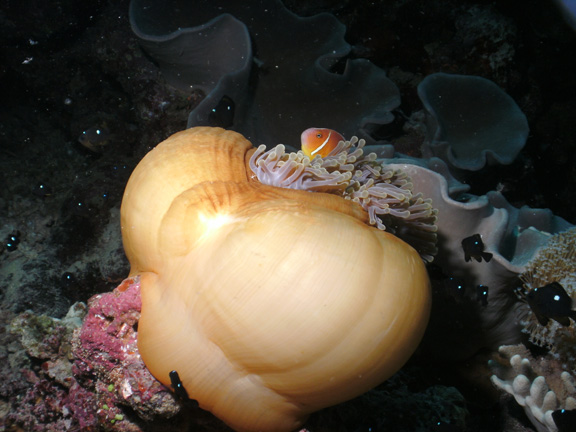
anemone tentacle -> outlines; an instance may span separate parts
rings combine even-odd
[[[388,168],[377,161],[377,155],[373,153],[364,154],[365,141],[354,136],[348,141],[340,141],[327,157],[317,155],[312,160],[301,151],[286,154],[284,145],[280,144],[267,151],[265,145],[258,146],[248,163],[260,183],[278,187],[336,194],[359,204],[368,214],[370,224],[382,230],[387,230],[411,244],[420,254],[424,260],[430,262],[436,252],[436,220],[437,210],[432,206],[432,201],[413,191],[413,186],[407,174],[399,170]]]

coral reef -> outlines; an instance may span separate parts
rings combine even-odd
[[[525,207],[517,209],[510,205],[501,194],[493,191],[483,196],[476,196],[466,193],[467,187],[459,183],[449,175],[446,164],[436,158],[426,161],[405,159],[384,159],[386,168],[403,172],[409,177],[413,190],[432,200],[437,211],[438,252],[433,263],[441,269],[440,275],[433,272],[432,280],[436,287],[435,308],[428,331],[433,355],[437,355],[452,359],[469,357],[482,348],[497,349],[500,345],[518,343],[521,337],[516,318],[516,297],[514,293],[518,276],[540,248],[546,244],[551,234],[563,231],[571,227],[569,223],[546,210]],[[490,262],[466,262],[461,240],[479,233],[488,251],[494,255]],[[457,305],[446,284],[449,277],[459,281],[465,286],[465,295],[458,297]],[[486,307],[475,300],[475,288],[479,285],[488,286],[490,290]]]
[[[92,297],[87,306],[78,302],[70,310],[66,317],[61,320],[28,312],[19,315],[11,321],[11,331],[19,338],[29,357],[42,363],[38,371],[29,370],[26,379],[30,384],[11,413],[7,415],[4,424],[6,428],[23,428],[28,431],[102,430],[139,432],[143,430],[143,419],[148,421],[146,430],[153,430],[156,419],[173,417],[179,410],[179,406],[172,393],[152,377],[140,359],[137,348],[135,326],[140,315],[140,286],[137,280],[127,279],[112,292]]]
[[[73,331],[80,326],[86,311],[85,305],[78,303],[72,307],[66,317],[60,320],[43,315],[35,315],[30,312],[25,312],[15,317],[10,324],[11,332],[18,337],[28,356],[42,365],[38,370],[29,366],[25,374],[26,387],[20,390],[20,399],[3,421],[6,430],[16,430],[20,428],[31,431],[59,431],[90,427],[95,424],[96,413],[95,406],[96,401],[93,395],[81,387],[73,377],[73,361],[71,339]]]
[[[383,384],[375,389],[345,404],[328,408],[312,416],[306,427],[313,432],[352,431],[371,431],[392,430],[398,432],[427,432],[446,429],[451,430],[464,430],[469,414],[464,397],[456,388],[439,385],[433,385],[422,390],[418,390],[411,378],[413,371],[409,367],[405,371],[401,371]],[[413,413],[409,416],[403,415],[407,412]]]
[[[514,396],[517,403],[523,407],[528,417],[539,432],[555,432],[559,430],[554,418],[554,412],[561,410],[576,410],[576,382],[573,375],[565,369],[561,362],[550,355],[533,356],[524,345],[502,346],[499,350],[500,356],[489,363],[494,373],[491,379],[495,386]],[[559,429],[567,431],[571,429]]]
[[[531,302],[530,294],[543,289],[551,283],[558,283],[569,295],[567,307],[571,309],[575,294],[575,279],[576,228],[572,228],[551,237],[525,268],[520,277],[524,285],[516,311],[523,331],[528,334],[531,342],[545,348],[545,352],[538,355],[531,354],[525,345],[500,347],[501,358],[491,364],[494,374],[492,381],[497,387],[513,395],[518,404],[524,407],[528,416],[539,431],[551,432],[570,430],[560,425],[564,420],[558,410],[576,410],[576,386],[574,376],[576,369],[574,321],[569,321],[574,314],[553,315],[540,315],[551,310],[548,302],[557,302],[559,298],[544,299],[537,304]],[[560,324],[566,318],[566,325]]]
[[[526,295],[534,290],[554,282],[559,283],[571,298],[568,308],[571,309],[576,302],[576,227],[552,236],[545,246],[539,250],[536,256],[526,267],[520,276],[523,283]],[[573,321],[569,321],[567,325],[562,325],[557,320],[551,319],[547,324],[542,325],[528,302],[524,300],[518,307],[518,315],[520,323],[523,327],[523,331],[529,335],[530,341],[540,346],[545,347],[558,356],[561,361],[567,364],[568,370],[576,372],[576,332]]]
[[[179,408],[172,393],[152,377],[141,361],[137,346],[136,332],[135,328],[140,317],[141,302],[140,297],[140,281],[136,278],[126,280],[110,293],[96,295],[89,300],[87,315],[82,326],[77,332],[72,342],[73,349],[75,374],[78,379],[89,382],[91,387],[95,388],[97,394],[106,395],[107,415],[114,418],[118,405],[127,405],[143,419],[152,420],[152,413],[168,418],[177,413]]]
[[[122,432],[180,431],[184,430],[230,432],[229,428],[191,403],[178,401],[158,382],[152,379],[136,351],[134,323],[140,313],[140,296],[139,283],[137,279],[127,279],[112,292],[96,296],[89,302],[91,306],[76,304],[65,319],[60,320],[28,312],[11,318],[13,333],[24,345],[30,359],[42,365],[36,371],[24,368],[25,378],[15,377],[10,391],[1,393],[13,406],[2,406],[0,426],[6,430],[49,431],[58,432],[76,430],[104,430]],[[463,396],[454,388],[434,384],[425,388],[412,377],[420,372],[399,373],[377,388],[346,404],[332,407],[313,415],[301,432],[390,428],[400,432],[428,431],[439,424],[463,427],[469,415]],[[176,411],[185,403],[185,409],[170,419],[166,420],[167,412]],[[402,414],[408,410],[419,414],[408,419]],[[167,395],[162,403],[158,400],[161,395]]]
[[[507,88],[514,84],[517,79],[514,73],[514,59],[517,54],[519,41],[518,26],[507,14],[503,14],[490,4],[481,4],[477,3],[467,4],[460,3],[455,5],[455,12],[453,16],[453,23],[454,29],[450,37],[440,41],[435,41],[424,46],[430,62],[434,65],[434,69],[445,72],[454,73],[458,70],[465,70],[467,75],[476,75],[490,78],[500,86]],[[465,66],[458,67],[458,63]]]
[[[425,76],[436,72],[481,76],[494,82],[511,95],[530,121],[530,136],[514,163],[504,166],[492,165],[475,172],[439,169],[434,159],[417,162],[446,178],[447,187],[424,174],[414,191],[427,195],[426,182],[450,199],[444,204],[440,195],[439,252],[429,269],[435,286],[431,333],[422,351],[426,363],[421,371],[403,368],[417,383],[406,392],[393,393],[390,380],[380,389],[406,405],[370,405],[373,394],[311,417],[308,431],[362,430],[380,426],[413,432],[413,415],[425,402],[417,397],[431,383],[458,387],[470,413],[463,431],[532,431],[511,395],[493,388],[479,401],[475,392],[490,374],[469,366],[484,360],[477,350],[522,337],[515,309],[527,310],[528,306],[517,301],[512,290],[523,283],[516,278],[549,236],[570,226],[551,214],[576,223],[574,128],[576,83],[570,56],[576,49],[576,33],[563,19],[574,20],[570,11],[557,12],[556,4],[564,6],[568,1],[536,2],[520,8],[517,1],[481,2],[473,0],[360,2],[349,0],[299,2],[287,0],[284,5],[298,16],[297,22],[317,23],[311,16],[325,11],[338,18],[316,27],[328,31],[332,50],[314,49],[318,63],[299,60],[315,43],[313,28],[285,59],[259,53],[265,31],[251,35],[252,57],[243,58],[203,51],[202,63],[235,59],[251,68],[249,86],[287,76],[287,84],[273,87],[270,109],[257,112],[259,124],[270,121],[270,138],[255,141],[293,146],[302,128],[325,125],[341,130],[341,121],[330,122],[332,112],[343,116],[355,107],[358,120],[370,90],[340,102],[337,84],[332,92],[312,92],[298,81],[312,82],[318,75],[340,79],[348,63],[366,57],[393,81],[403,98],[398,110],[399,94],[393,87],[382,87],[382,96],[395,94],[381,112],[393,122],[365,130],[380,142],[393,143],[397,152],[421,157],[423,112],[416,88]],[[207,88],[174,88],[142,47],[143,41],[130,29],[129,0],[106,2],[100,0],[44,2],[27,0],[4,3],[0,15],[0,79],[0,240],[0,358],[0,430],[70,430],[76,415],[86,424],[105,429],[94,413],[107,403],[107,385],[91,386],[96,375],[71,382],[68,349],[54,349],[73,334],[59,325],[72,304],[114,289],[128,272],[119,234],[119,205],[128,175],[145,154],[164,138],[185,127],[190,112],[203,113],[204,119],[224,126],[239,121],[251,101],[233,93],[245,91],[231,75],[217,90],[228,89],[228,95]],[[185,430],[174,419],[136,422],[137,415],[129,406],[115,405],[111,415],[100,414],[109,429]],[[480,223],[486,251],[502,257],[487,263],[465,262],[460,245],[463,236],[479,233],[473,223]],[[202,14],[204,10],[152,15],[152,19],[175,18],[182,27],[213,23],[220,11],[193,24],[188,18]],[[279,29],[288,40],[293,33],[288,21],[271,9],[258,28]],[[274,137],[288,116],[316,122],[289,131],[294,140]],[[247,25],[229,17],[241,31],[220,52],[248,38]],[[210,416],[211,421],[191,427],[197,431],[227,430]],[[286,90],[299,102],[288,111],[274,112],[284,101]],[[486,307],[476,297],[476,284],[490,286]],[[421,420],[434,431],[434,406]],[[457,410],[462,399],[455,397],[446,401],[447,409]],[[13,320],[20,328],[16,334],[8,332]],[[186,409],[196,420],[206,413]],[[107,127],[105,139],[93,132]],[[467,185],[468,190],[453,179],[451,173]],[[380,149],[364,149],[382,157]],[[471,391],[470,376],[477,378]],[[529,208],[550,208],[549,212]]]

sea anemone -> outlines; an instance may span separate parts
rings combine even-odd
[[[275,187],[261,183],[249,167],[254,151],[250,142],[236,132],[202,127],[179,132],[161,143],[144,157],[132,174],[126,188],[121,209],[123,243],[131,266],[131,276],[141,275],[142,312],[138,327],[138,348],[146,366],[158,380],[170,387],[170,372],[176,371],[187,394],[237,431],[291,431],[299,429],[311,412],[352,398],[381,383],[401,368],[419,344],[429,318],[430,290],[426,269],[420,255],[403,240],[370,224],[368,212],[359,203],[335,194]],[[348,178],[347,190],[355,173],[342,173]]]
[[[370,225],[374,225],[379,229],[389,231],[413,246],[427,262],[431,262],[436,251],[436,218],[437,210],[433,208],[431,200],[423,197],[420,193],[414,194],[410,180],[402,170],[388,168],[379,162],[375,153],[364,154],[365,141],[354,137],[348,141],[342,141],[325,157],[317,156],[311,159],[301,151],[286,154],[284,145],[281,144],[265,152],[266,145],[260,145],[250,159],[250,167],[260,182],[264,184],[278,187],[334,194],[361,205],[368,213]]]

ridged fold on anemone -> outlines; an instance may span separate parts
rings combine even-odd
[[[277,187],[335,194],[359,204],[368,212],[370,224],[394,234],[414,247],[425,261],[431,262],[436,252],[436,225],[437,211],[433,206],[431,200],[425,198],[419,193],[414,193],[410,179],[404,172],[388,168],[378,161],[375,153],[364,154],[365,141],[354,136],[348,141],[341,141],[327,157],[317,156],[312,160],[301,151],[286,153],[284,145],[280,144],[266,152],[266,145],[260,145],[249,160],[250,167],[261,183]]]

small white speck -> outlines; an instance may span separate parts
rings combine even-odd
[[[125,398],[123,399],[128,399],[133,393],[132,389],[129,382],[126,379],[122,384],[121,390],[122,396]]]

